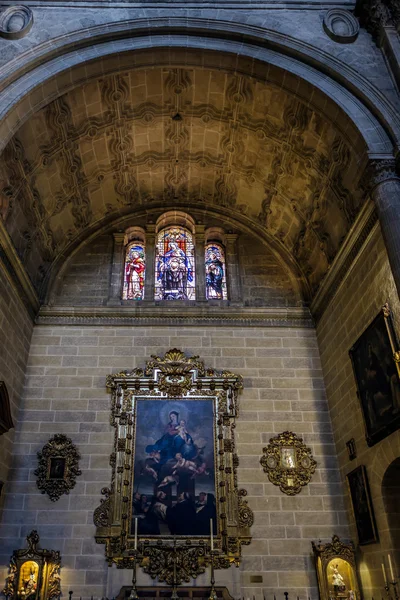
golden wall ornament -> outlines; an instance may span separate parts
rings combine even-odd
[[[49,497],[52,501],[56,501],[64,494],[68,494],[75,485],[77,476],[81,474],[79,467],[79,463],[80,455],[72,440],[63,434],[55,434],[44,446],[41,452],[38,452],[38,468],[34,471],[37,478],[37,485],[43,494],[47,493]]]
[[[37,548],[39,541],[39,535],[35,529],[27,536],[28,548],[14,551],[10,561],[9,573],[3,593],[7,598],[13,599],[22,598],[26,600],[50,600],[58,598],[61,594],[59,573],[61,560],[59,551],[50,550],[42,550]]]
[[[346,543],[342,542],[337,535],[333,535],[331,543],[322,544],[320,540],[317,544],[312,541],[312,546],[314,555],[319,591],[319,596],[321,600],[329,600],[332,598],[346,600],[361,600],[360,591],[357,573],[355,553],[355,549],[352,542]]]
[[[198,356],[187,357],[181,350],[171,349],[163,357],[153,356],[144,367],[107,376],[106,385],[112,395],[111,422],[115,429],[115,444],[110,459],[112,474],[110,488],[102,488],[104,498],[94,513],[94,522],[97,528],[96,541],[105,545],[105,554],[109,565],[116,563],[117,568],[133,568],[136,563],[152,577],[173,586],[189,581],[204,572],[213,557],[214,568],[226,568],[241,561],[241,546],[251,542],[249,529],[253,522],[253,514],[246,501],[246,491],[238,489],[237,476],[238,459],[235,450],[234,428],[239,412],[238,395],[243,386],[241,377],[229,372],[206,369]]]
[[[317,465],[311,453],[311,449],[305,446],[302,439],[292,432],[286,431],[270,439],[269,445],[263,448],[263,455],[260,460],[263,469],[268,475],[269,480],[275,485],[279,486],[282,492],[288,495],[294,495],[299,493],[303,487],[309,483]]]

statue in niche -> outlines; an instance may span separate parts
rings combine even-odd
[[[340,591],[345,591],[346,588],[345,583],[343,576],[339,573],[338,566],[338,564],[333,564],[331,568],[333,572],[332,577],[332,581],[334,588],[337,588],[339,592]]]

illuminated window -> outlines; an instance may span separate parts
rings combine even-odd
[[[133,241],[128,247],[126,252],[125,263],[123,293],[123,299],[128,300],[142,300],[144,296],[144,288],[146,267],[145,258],[145,247],[143,243],[138,241]]]
[[[205,251],[205,265],[206,287],[206,298],[210,300],[213,299],[218,299],[227,300],[227,295],[226,273],[225,254],[224,249],[221,244],[214,242],[206,244]]]
[[[155,286],[155,300],[195,300],[195,267],[194,246],[192,234],[186,228],[176,226],[166,228],[158,233],[156,245]]]

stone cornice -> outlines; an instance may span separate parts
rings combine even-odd
[[[242,327],[251,326],[274,327],[292,327],[313,328],[314,324],[308,308],[252,308],[227,306],[193,307],[186,306],[170,308],[161,306],[155,307],[102,307],[98,308],[86,307],[79,308],[73,307],[54,307],[42,306],[36,319],[36,323],[42,325],[82,325],[143,326],[217,326]]]
[[[340,249],[330,269],[321,284],[311,304],[311,312],[317,323],[331,301],[348,272],[367,238],[378,221],[378,217],[376,211],[375,206],[372,200],[368,200],[363,207]]]
[[[39,309],[39,300],[32,283],[29,278],[13,245],[1,219],[0,220],[0,260],[7,278],[16,291],[19,297],[33,320]]]

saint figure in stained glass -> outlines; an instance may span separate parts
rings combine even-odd
[[[190,232],[181,227],[170,227],[160,232],[158,236],[156,252],[157,253],[156,262],[155,300],[195,300],[195,294],[194,243]]]
[[[146,267],[145,262],[145,249],[143,244],[139,242],[135,242],[129,246],[126,254],[123,293],[123,299],[139,300],[143,299],[144,293],[145,271]]]
[[[219,244],[213,242],[206,245],[205,252],[206,289],[206,295],[207,299],[220,299],[227,300],[226,272],[224,248]]]

